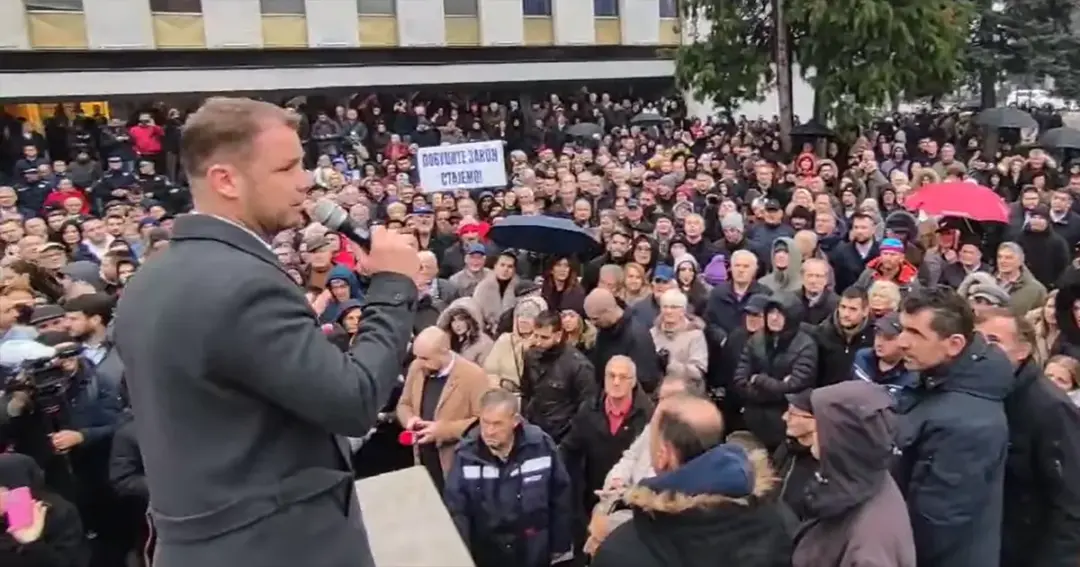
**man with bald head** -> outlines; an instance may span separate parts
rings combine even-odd
[[[602,372],[613,357],[619,355],[625,356],[633,360],[637,369],[637,378],[643,389],[650,394],[655,390],[662,372],[654,343],[648,327],[636,322],[632,316],[620,306],[613,294],[609,290],[598,288],[590,292],[585,301],[584,306],[585,311],[590,320],[598,329],[596,344],[593,350],[593,364],[598,372],[598,382],[602,381]]]
[[[633,510],[634,520],[619,525],[603,541],[590,563],[591,567],[661,567],[671,565],[709,565],[705,558],[726,557],[735,558],[738,565],[785,565],[791,555],[791,537],[777,505],[759,498],[772,486],[772,482],[757,481],[771,476],[766,460],[752,458],[743,447],[724,442],[724,427],[720,412],[710,400],[696,396],[676,396],[663,401],[649,427],[652,465],[657,475],[643,480],[623,497]]]
[[[428,470],[437,488],[442,492],[445,474],[449,470],[453,457],[454,448],[462,436],[478,417],[480,397],[490,388],[490,381],[482,368],[470,361],[455,354],[451,349],[450,336],[434,325],[423,330],[413,340],[414,359],[409,367],[396,411],[401,427],[413,434],[415,459]]]

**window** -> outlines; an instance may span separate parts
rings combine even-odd
[[[260,0],[260,9],[262,14],[277,15],[305,15],[305,0]]]
[[[660,0],[660,18],[678,18],[678,8],[677,4],[678,0]]]
[[[201,0],[150,0],[151,12],[160,13],[180,13],[197,14],[202,12]]]
[[[362,15],[394,15],[396,12],[396,0],[357,0],[358,13]]]
[[[523,0],[523,16],[552,16],[552,0]]]
[[[619,17],[619,0],[594,0],[594,17]]]
[[[449,16],[478,16],[478,0],[443,0],[444,6],[444,15]]]
[[[25,0],[25,6],[27,11],[52,11],[79,12],[83,11],[83,0]]]

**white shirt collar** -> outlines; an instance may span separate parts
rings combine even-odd
[[[220,216],[207,213],[203,213],[196,211],[192,211],[188,214],[198,214],[212,217],[232,225],[240,229],[254,237],[259,242],[265,246],[269,250],[273,253],[273,247],[263,238],[249,228],[233,220]]]

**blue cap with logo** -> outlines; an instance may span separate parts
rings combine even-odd
[[[653,275],[653,281],[669,282],[675,278],[675,271],[671,266],[664,264],[660,264],[655,267]]]
[[[469,245],[466,251],[466,255],[477,254],[486,255],[486,248],[483,244],[477,243]]]

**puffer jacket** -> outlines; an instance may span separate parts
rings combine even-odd
[[[748,455],[741,447],[723,443],[672,470],[645,480],[623,497],[633,512],[632,520],[617,526],[602,542],[590,565],[594,567],[710,567],[721,564],[742,567],[780,567],[790,565],[791,535],[781,506],[764,498],[775,486],[775,476],[764,453]]]
[[[662,369],[667,375],[676,374],[703,381],[708,365],[708,348],[704,332],[705,324],[701,318],[694,316],[687,316],[674,328],[666,329],[662,326],[662,314],[650,330],[657,353],[662,365],[666,358],[666,367]],[[667,356],[662,355],[666,352]]]
[[[743,350],[733,379],[734,385],[744,403],[743,415],[747,428],[759,438],[771,452],[784,441],[786,428],[782,416],[787,407],[786,395],[813,387],[817,378],[818,350],[813,337],[803,329],[800,323],[801,302],[793,296],[784,294],[770,298],[767,311],[778,307],[784,315],[785,321],[783,329],[777,333],[765,330],[752,336]]]
[[[521,387],[523,416],[532,423],[541,428],[558,443],[569,431],[571,421],[581,407],[597,395],[597,386],[593,364],[573,346],[561,344],[549,350],[542,352],[530,351],[525,353]]]
[[[462,297],[453,301],[439,316],[436,325],[452,337],[454,334],[451,328],[452,319],[457,314],[464,314],[471,320],[472,328],[468,334],[468,338],[464,344],[458,346],[458,353],[464,358],[482,366],[493,346],[493,341],[484,331],[483,317],[479,307],[473,297]]]

